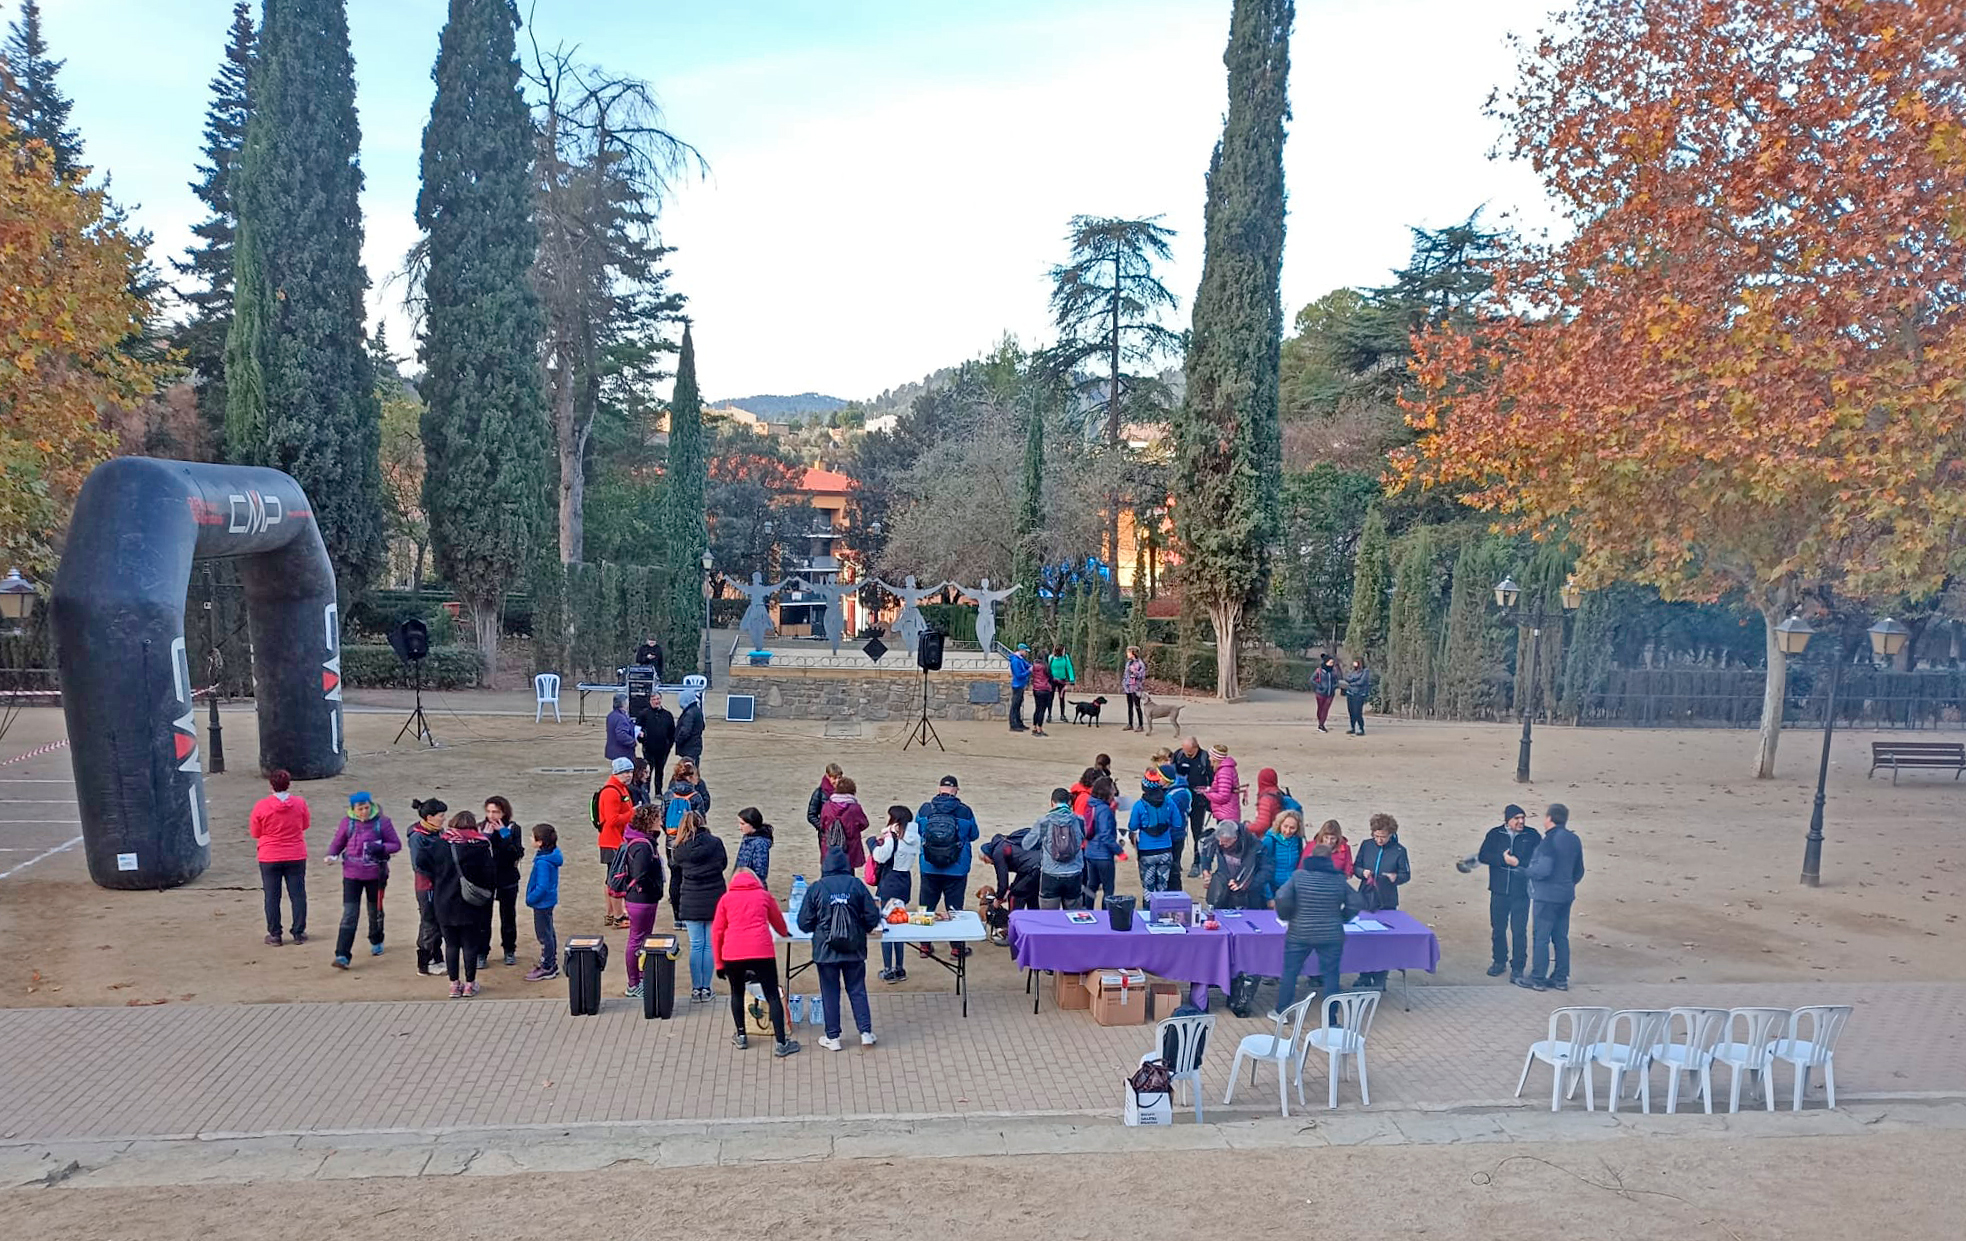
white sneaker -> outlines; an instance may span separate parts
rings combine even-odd
[[[863,1047],[871,1047],[875,1045],[877,1041],[876,1035],[871,1032],[862,1032],[860,1036],[860,1042]]]
[[[842,1046],[840,1040],[835,1038],[822,1038],[819,1041],[819,1045],[827,1050],[837,1052],[841,1050]]]

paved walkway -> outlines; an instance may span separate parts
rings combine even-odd
[[[627,1000],[610,999],[600,1017],[575,1019],[555,1000],[0,1010],[0,1144],[225,1135],[438,1131],[454,1128],[795,1118],[1117,1114],[1122,1077],[1151,1042],[1147,1027],[1106,1028],[1047,1004],[1035,1017],[1019,992],[978,992],[965,1022],[947,992],[874,997],[878,1048],[829,1053],[817,1046],[818,1028],[800,1026],[803,1054],[778,1062],[763,1038],[743,1053],[730,1046],[728,1008],[685,1005],[679,1021],[645,1023]],[[1572,1003],[1634,1006],[1852,1003],[1858,1007],[1839,1052],[1839,1099],[1966,1094],[1966,984],[1772,985],[1583,987],[1562,998]],[[1510,987],[1419,986],[1409,1013],[1390,995],[1370,1036],[1374,1108],[1510,1105],[1521,1058],[1558,998]],[[1215,1119],[1236,1037],[1269,1027],[1224,1016],[1207,1056],[1205,1101]],[[1276,1108],[1274,1078],[1240,1089],[1234,1115],[1257,1115]],[[1307,1099],[1320,1112],[1326,1079],[1315,1060],[1306,1071]],[[1532,1078],[1528,1103],[1548,1091],[1546,1068]],[[1340,1094],[1345,1107],[1358,1107],[1355,1081]]]

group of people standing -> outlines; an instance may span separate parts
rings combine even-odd
[[[1063,718],[1069,707],[1065,691],[1076,686],[1078,677],[1072,660],[1062,644],[1054,644],[1049,654],[1034,656],[1028,643],[1020,643],[1009,659],[1011,678],[1010,732],[1027,732],[1023,717],[1023,702],[1028,689],[1034,705],[1029,732],[1034,736],[1046,736],[1044,723],[1055,718]]]
[[[1567,990],[1570,971],[1568,927],[1571,907],[1584,872],[1582,843],[1568,825],[1569,809],[1562,803],[1549,804],[1541,832],[1527,825],[1525,809],[1512,803],[1503,809],[1503,822],[1487,832],[1473,862],[1488,867],[1492,960],[1486,974],[1496,978],[1507,972],[1514,984],[1532,990]],[[1533,963],[1529,958],[1533,937]]]

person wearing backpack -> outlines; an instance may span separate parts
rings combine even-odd
[[[1116,858],[1121,851],[1114,807],[1116,788],[1113,779],[1102,775],[1093,782],[1087,802],[1084,820],[1085,845],[1084,860],[1085,876],[1082,887],[1082,901],[1086,909],[1096,908],[1100,893],[1110,896],[1115,894]]]
[[[878,905],[885,908],[890,900],[899,900],[905,905],[911,900],[913,879],[920,852],[920,838],[913,811],[902,805],[890,805],[887,820],[872,849],[872,859],[876,869],[875,896]],[[881,979],[891,984],[905,981],[904,945],[884,941]]]
[[[430,879],[433,910],[443,929],[446,972],[450,981],[450,998],[470,998],[480,993],[476,978],[478,956],[485,944],[481,932],[489,930],[489,915],[494,894],[495,868],[490,846],[470,811],[455,813],[434,845],[418,855],[417,868]]]
[[[818,835],[818,854],[823,860],[835,847],[843,850],[855,871],[864,867],[866,860],[863,836],[870,826],[864,809],[857,800],[857,786],[851,777],[842,775],[834,783],[834,789],[821,813]]]
[[[691,1001],[700,1003],[712,1000],[713,957],[711,949],[709,924],[714,917],[717,903],[727,888],[724,872],[728,861],[726,848],[701,817],[693,812],[685,814],[671,857],[671,900],[676,923],[686,929],[690,938],[689,966],[692,986]],[[631,949],[640,942],[631,938]]]
[[[604,927],[627,926],[627,917],[620,898],[605,882],[615,871],[616,855],[622,844],[624,830],[637,810],[628,786],[633,769],[632,759],[614,759],[611,777],[592,798],[591,813],[603,869],[605,906]]]
[[[920,869],[920,904],[933,912],[939,904],[954,912],[965,908],[967,881],[972,861],[970,846],[981,837],[974,813],[961,799],[958,778],[951,774],[940,778],[937,794],[917,810],[917,824],[921,838]],[[958,956],[968,955],[968,945],[956,944],[951,951]],[[922,954],[927,955],[927,945],[921,945]]]
[[[664,890],[664,875],[662,861],[650,833],[661,833],[661,812],[652,805],[638,808],[622,835],[622,845],[616,856],[608,881],[608,891],[622,902],[627,914],[628,935],[624,958],[628,979],[627,998],[639,998],[642,992],[642,969],[637,950],[645,937],[652,931]]]
[[[1070,790],[1055,787],[1051,796],[1051,807],[1025,834],[1022,847],[1040,858],[1038,908],[1051,910],[1077,908],[1082,888],[1085,843],[1083,821],[1072,811]]]
[[[811,959],[818,972],[826,1033],[819,1045],[831,1051],[841,1051],[841,989],[847,993],[863,1048],[876,1045],[866,989],[867,936],[880,924],[879,908],[863,883],[856,877],[845,850],[834,847],[824,855],[821,878],[807,890],[798,915],[799,929],[811,935]]]
[[[1158,766],[1149,766],[1143,774],[1140,798],[1134,802],[1129,813],[1127,831],[1136,854],[1143,894],[1179,889],[1179,875],[1175,859],[1175,847],[1185,831],[1185,813],[1172,797],[1169,778]]]
[[[694,761],[679,757],[662,798],[662,817],[664,853],[671,854],[684,814],[693,811],[707,822],[711,803],[709,791]]]
[[[1257,791],[1253,816],[1248,826],[1251,832],[1260,838],[1268,832],[1277,815],[1286,808],[1285,795],[1279,788],[1278,775],[1274,768],[1264,767],[1259,770],[1257,777]]]
[[[384,949],[383,895],[387,884],[389,857],[401,849],[401,842],[389,817],[379,812],[369,792],[357,792],[350,796],[349,810],[334,834],[329,849],[329,861],[339,860],[343,869],[343,912],[332,962],[335,968],[348,970],[362,903],[367,902],[371,955],[381,955]]]

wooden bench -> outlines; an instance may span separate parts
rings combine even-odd
[[[1900,769],[1953,769],[1957,781],[1961,772],[1966,771],[1966,743],[1898,742],[1872,742],[1873,762],[1867,778],[1882,766],[1892,769],[1894,786]]]

